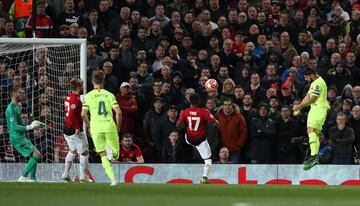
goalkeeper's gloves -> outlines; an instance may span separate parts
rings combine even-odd
[[[26,130],[32,130],[38,128],[44,128],[46,125],[43,123],[37,120],[34,120],[31,124],[26,126]]]

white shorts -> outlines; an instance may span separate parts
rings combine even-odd
[[[69,136],[64,134],[64,137],[68,145],[70,151],[77,151],[77,153],[81,155],[82,153],[88,149],[88,141],[85,132],[80,132],[78,136],[74,135]]]
[[[211,149],[207,140],[207,139],[205,140],[199,144],[200,145],[195,146],[198,151],[200,155],[203,160],[210,159],[212,154],[211,151]],[[188,144],[192,145],[188,140],[186,134],[185,135],[185,140]]]

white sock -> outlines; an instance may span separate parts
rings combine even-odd
[[[83,156],[85,155],[80,155],[80,178],[81,180],[86,179],[86,174],[85,174],[88,168],[88,161],[89,155]]]
[[[69,172],[73,161],[75,157],[75,154],[74,154],[69,151],[66,157],[65,162],[65,168],[63,176],[69,176]]]
[[[205,163],[203,172],[203,176],[206,177],[207,177],[210,171],[212,163],[212,160],[211,159],[207,159],[203,161],[205,161]]]

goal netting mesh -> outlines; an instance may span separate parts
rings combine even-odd
[[[42,154],[41,163],[64,162],[65,157],[68,150],[66,143],[63,137],[64,103],[64,99],[69,91],[69,80],[74,77],[80,77],[80,44],[0,44],[0,69],[1,87],[0,91],[1,97],[0,108],[1,112],[0,123],[0,159],[1,163],[24,162],[28,161],[10,146],[8,130],[5,118],[5,110],[11,99],[9,95],[9,89],[13,86],[19,86],[25,90],[26,94],[26,99],[22,105],[22,119],[25,124],[29,124],[34,120],[39,120],[47,124],[47,128],[34,130],[28,133],[28,137]]]

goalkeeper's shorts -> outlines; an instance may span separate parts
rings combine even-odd
[[[111,149],[113,154],[116,154],[117,157],[114,158],[117,159],[118,157],[120,148],[119,143],[119,137],[117,132],[101,132],[99,133],[92,133],[92,139],[94,143],[95,149],[98,153],[106,151],[106,145],[108,145]]]
[[[14,138],[10,138],[10,142],[14,149],[18,151],[22,156],[27,157],[31,155],[36,148],[32,143],[30,140],[25,137],[18,137]]]
[[[307,127],[315,128],[316,132],[320,132],[322,129],[322,127],[326,119],[327,113],[327,109],[323,109],[317,108],[315,109],[311,108],[308,114],[307,123]]]

